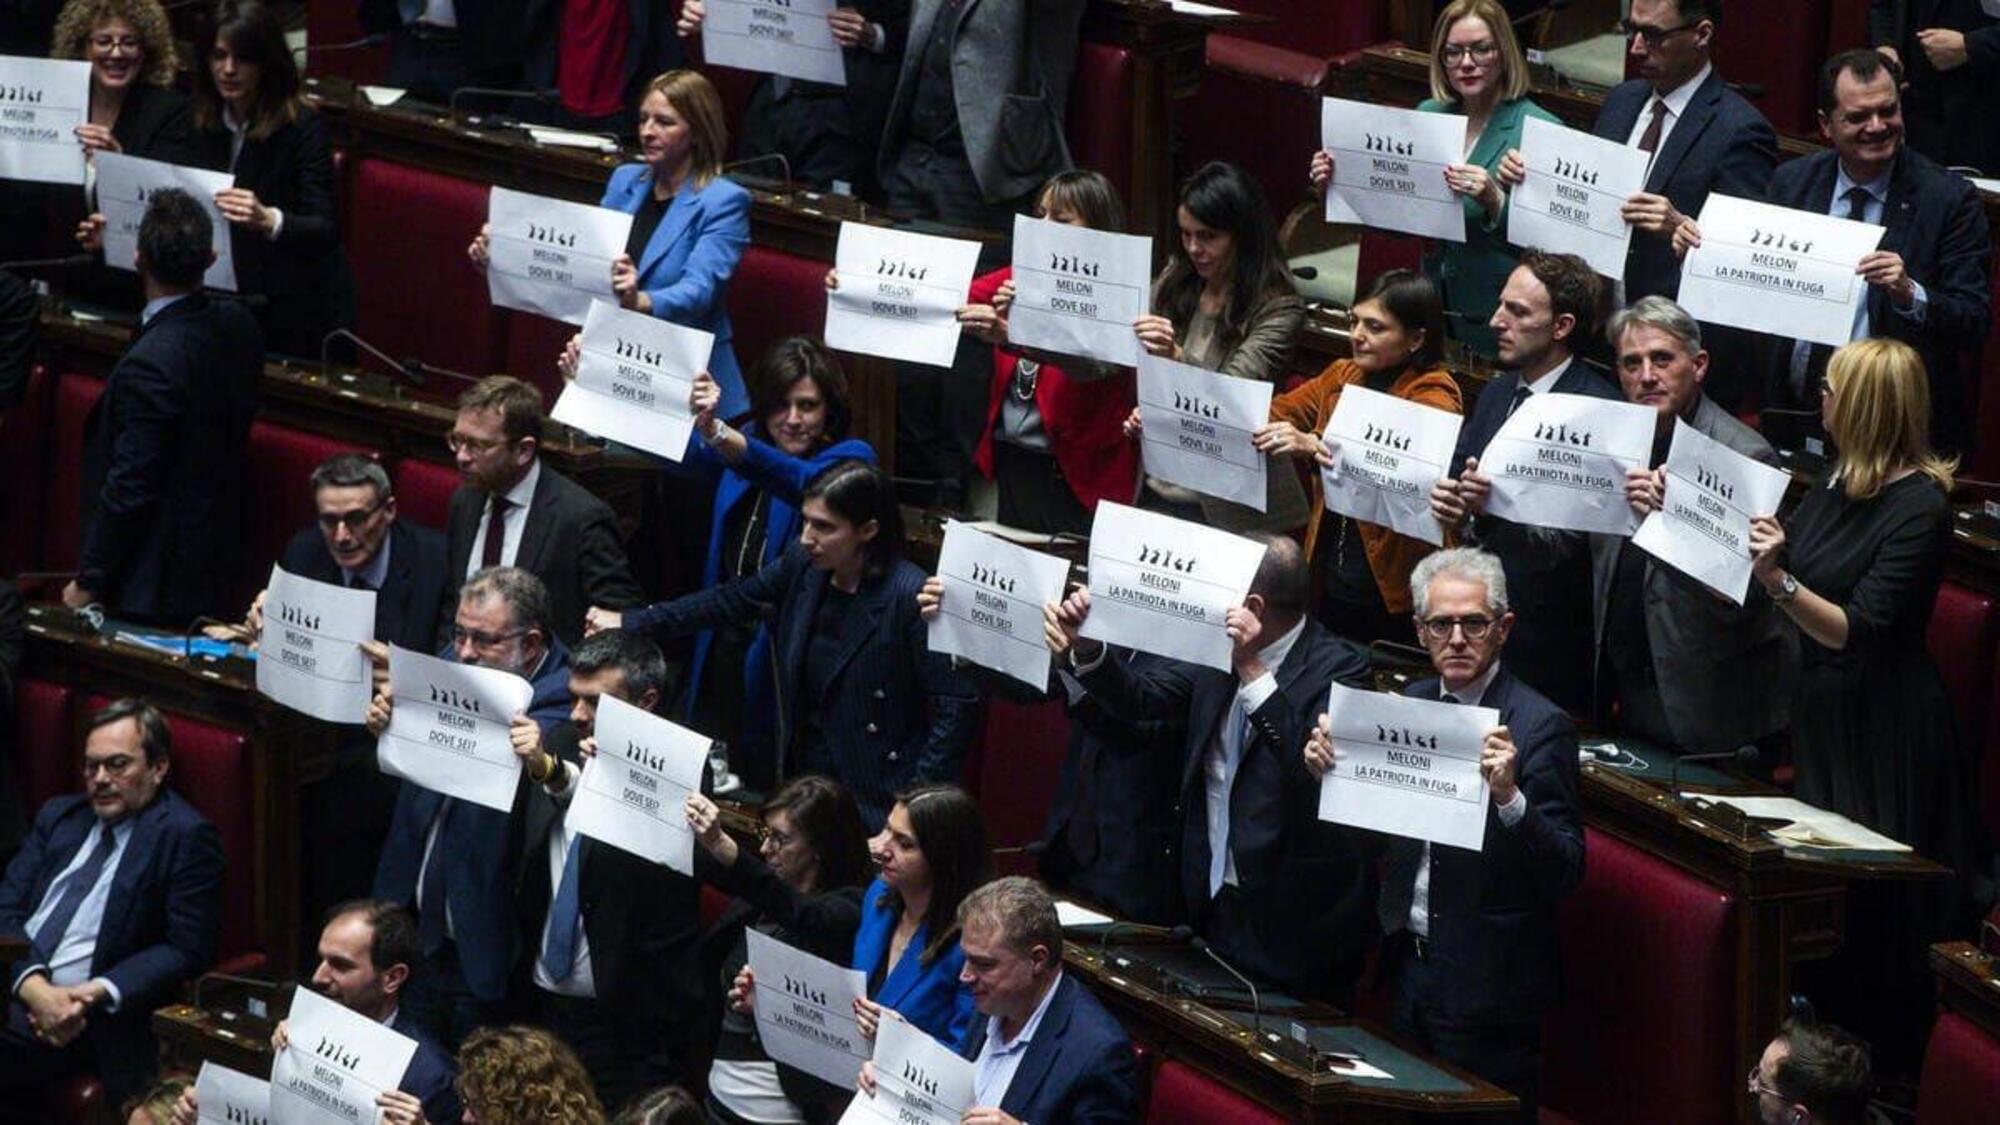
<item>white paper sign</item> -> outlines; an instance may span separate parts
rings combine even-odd
[[[508,729],[513,716],[526,710],[534,695],[531,684],[510,672],[455,663],[391,645],[389,670],[393,710],[390,725],[378,741],[378,763],[385,772],[448,796],[505,812],[511,811],[522,763],[513,753]]]
[[[1250,434],[1268,421],[1273,384],[1225,375],[1148,354],[1140,355],[1137,373],[1137,396],[1144,420],[1142,456],[1148,475],[1263,512],[1267,507],[1267,458],[1251,445]]]
[[[1444,168],[1464,160],[1465,118],[1455,114],[1437,114],[1335,98],[1322,99],[1321,146],[1334,156],[1334,177],[1326,195],[1325,217],[1328,222],[1359,225],[1457,242],[1466,241],[1466,221],[1462,203],[1445,183]]]
[[[1525,119],[1521,149],[1527,178],[1513,190],[1508,207],[1508,240],[1516,245],[1579,255],[1598,273],[1615,279],[1624,276],[1631,232],[1621,213],[1625,200],[1643,189],[1650,155],[1634,147],[1529,116]]]
[[[712,333],[682,326],[602,301],[592,301],[584,322],[576,378],[564,386],[551,415],[554,420],[677,462],[684,457],[694,421],[688,404],[695,375],[707,368],[714,341]]]
[[[204,274],[203,283],[208,288],[234,292],[237,288],[230,234],[232,228],[213,200],[216,192],[234,185],[233,175],[101,151],[96,157],[98,210],[105,216],[103,255],[106,266],[134,272],[139,229],[151,194],[165,187],[186,191],[207,212],[212,228],[211,245],[216,258]]]
[[[1648,515],[1634,535],[1631,543],[1740,605],[1744,602],[1752,575],[1748,537],[1751,518],[1776,514],[1790,480],[1789,475],[1716,441],[1678,419],[1664,470],[1667,479],[1662,508]]]
[[[1075,355],[1128,366],[1137,365],[1140,350],[1133,323],[1146,312],[1151,281],[1151,239],[1018,216],[1015,220],[1012,262],[1016,296],[1008,315],[1009,343],[1065,355]]]
[[[1079,633],[1084,637],[1224,670],[1230,669],[1231,642],[1225,630],[1226,610],[1242,604],[1266,549],[1263,544],[1220,530],[1103,500],[1096,509],[1090,541],[1089,566],[1091,608]]]
[[[372,668],[360,644],[373,639],[377,594],[374,590],[357,590],[293,575],[274,564],[266,587],[256,677],[258,691],[283,705],[328,722],[356,724],[363,722],[372,694]]]
[[[373,1125],[380,1120],[375,1100],[381,1092],[396,1089],[417,1049],[418,1042],[302,986],[296,992],[287,1022],[288,1045],[273,1061],[270,1102],[273,1125]]]
[[[1649,465],[1658,413],[1652,407],[1583,395],[1543,393],[1531,395],[1502,425],[1479,458],[1479,470],[1494,482],[1485,508],[1488,514],[1526,525],[1630,536],[1639,523],[1625,495],[1625,472]]]
[[[1860,260],[1878,247],[1886,227],[1717,194],[1710,194],[1698,218],[1703,243],[1684,260],[1679,303],[1699,320],[1838,347],[1851,340],[1856,311],[1868,287],[1855,271]]]
[[[198,1073],[195,1088],[199,1122],[217,1125],[270,1125],[272,1096],[270,1082],[205,1060]]]
[[[745,930],[749,967],[755,981],[755,1010],[760,1040],[771,1059],[853,1091],[861,1065],[871,1057],[873,1043],[859,1033],[852,1002],[867,995],[867,975],[794,948],[751,927]]]
[[[1459,415],[1354,385],[1344,386],[1325,430],[1326,441],[1336,449],[1335,466],[1321,472],[1326,509],[1356,520],[1386,526],[1399,533],[1442,546],[1443,529],[1430,511],[1429,497],[1432,487],[1446,475],[1463,418]]]
[[[489,263],[487,271],[490,300],[496,306],[537,313],[573,324],[583,325],[593,299],[616,303],[611,283],[612,262],[625,252],[633,219],[631,214],[591,205],[527,194],[495,186],[489,196]]]
[[[0,55],[0,179],[78,185],[85,183],[85,152],[74,133],[78,126],[88,121],[91,67],[87,62]],[[27,218],[16,214],[14,222]]]
[[[960,656],[976,664],[1002,672],[1040,690],[1048,683],[1050,656],[1044,633],[1043,605],[1061,600],[1070,565],[1066,560],[1021,547],[954,521],[947,524],[936,571],[944,586],[939,614],[928,626],[928,648],[935,653]]]
[[[595,726],[597,754],[584,768],[564,823],[574,831],[686,875],[693,875],[693,838],[687,824],[684,803],[689,794],[698,792],[711,743],[711,739],[607,695],[600,697]]]
[[[872,1097],[858,1093],[840,1119],[840,1125],[956,1125],[971,1104],[975,1074],[974,1065],[888,1009],[884,1009],[873,1051],[878,1092]]]
[[[955,312],[965,302],[980,250],[978,242],[946,238],[852,222],[842,222],[834,263],[840,287],[828,293],[825,340],[833,349],[949,368],[954,360],[962,332]]]
[[[1490,792],[1478,766],[1485,733],[1501,724],[1498,710],[1348,688],[1336,683],[1331,688],[1327,714],[1337,762],[1322,780],[1318,817],[1323,820],[1476,851],[1482,850]]]
[[[702,26],[703,54],[706,63],[841,86],[847,85],[841,49],[835,41],[827,18],[839,0],[709,0]]]

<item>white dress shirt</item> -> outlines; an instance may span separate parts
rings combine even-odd
[[[1204,765],[1207,827],[1211,850],[1209,892],[1212,898],[1225,885],[1239,884],[1230,841],[1230,798],[1242,756],[1248,718],[1278,690],[1275,673],[1283,664],[1307,624],[1304,617],[1292,629],[1258,651],[1259,659],[1267,671],[1249,684],[1240,684],[1220,731],[1206,751]]]
[[[559,995],[585,999],[595,999],[594,977],[586,929],[581,927],[575,944],[571,975],[561,983],[552,979],[543,964],[542,953],[547,949],[550,939],[554,897],[562,882],[571,847],[580,836],[566,824],[566,808],[574,793],[575,769],[568,763],[558,760],[551,781],[560,780],[546,789],[558,807],[557,818],[548,837],[547,856],[550,878],[550,910],[546,917],[534,960],[533,979],[538,987]]]
[[[975,1082],[971,1104],[976,1107],[1000,1107],[1023,1058],[1037,1031],[1045,1013],[1064,976],[1059,967],[1055,976],[1031,1015],[1011,1042],[1003,1041],[1000,1017],[988,1016],[986,1035],[975,1064]]]
[[[1408,927],[1411,932],[1420,937],[1428,938],[1431,844],[1425,841],[1415,878]],[[1481,677],[1462,692],[1453,692],[1441,687],[1440,699],[1455,699],[1463,705],[1478,706],[1498,673],[1501,664],[1496,659]],[[1527,804],[1524,793],[1517,786],[1513,798],[1505,804],[1494,806],[1503,827],[1513,828],[1526,813]]]
[[[113,848],[94,883],[77,908],[46,964],[30,964],[18,970],[11,988],[17,994],[23,981],[34,972],[43,972],[53,986],[70,987],[86,982],[89,976],[113,882],[133,832],[134,819],[129,816],[112,828]],[[73,857],[50,884],[37,910],[30,916],[24,929],[32,936],[40,930],[63,897],[71,881],[100,840],[101,822],[94,822]],[[115,1012],[123,998],[109,979],[97,978],[107,991],[106,1010]]]
[[[1637,147],[1651,123],[1655,102],[1664,102],[1667,110],[1654,156],[1665,149],[1668,139],[1683,116],[1694,94],[1713,72],[1712,64],[1705,64],[1693,78],[1673,90],[1663,94],[1657,91],[1645,102],[1627,139],[1628,146]],[[1650,177],[1651,160],[1648,161],[1648,173]]]
[[[1836,179],[1826,215],[1846,219],[1850,214],[1849,192],[1858,187],[1867,193],[1860,221],[1875,225],[1883,225],[1892,172],[1888,171],[1868,183],[1858,183],[1849,177],[1844,167],[1836,160]],[[1869,305],[1872,286],[1863,285],[1859,288],[1850,340],[1868,339],[1873,333]],[[1809,341],[1797,341],[1793,350],[1789,373],[1793,389],[1799,392],[1811,392],[1804,384],[1813,344]],[[1891,299],[1891,306],[1898,315],[1913,323],[1921,324],[1926,320],[1928,298],[1925,288],[1912,277],[1913,297],[1909,308],[1898,306]]]
[[[540,477],[540,460],[536,457],[523,477],[504,494],[510,505],[503,516],[503,542],[500,565],[515,566],[529,510]],[[490,495],[482,503],[481,516],[475,529],[464,576],[468,578],[481,568],[487,530],[493,512]]]
[[[1564,360],[1542,376],[1530,382],[1524,380],[1523,384],[1531,394],[1543,394],[1553,392],[1555,385],[1574,362],[1574,357]]]

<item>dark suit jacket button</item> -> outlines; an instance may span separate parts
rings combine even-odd
[[[878,733],[878,724],[872,722],[866,723],[865,730],[871,734]]]
[[[881,700],[886,698],[886,692],[882,689],[878,688],[873,691],[873,699]]]
[[[895,751],[890,751],[887,755],[887,759],[892,762],[899,761],[899,752]]]

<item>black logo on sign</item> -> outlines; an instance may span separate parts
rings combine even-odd
[[[1069,273],[1084,277],[1097,278],[1101,271],[1101,263],[1088,261],[1078,256],[1051,253],[1049,270],[1056,272]]]
[[[1593,169],[1588,169],[1574,161],[1558,158],[1555,163],[1555,174],[1586,185],[1594,185],[1599,181],[1600,171]]]
[[[1434,734],[1430,735],[1422,735],[1411,731],[1407,728],[1388,728],[1377,724],[1377,741],[1386,745],[1435,750],[1438,746],[1438,736]]]
[[[921,1068],[906,1060],[904,1064],[902,1077],[906,1083],[934,1097],[938,1096],[939,1086],[938,1079],[928,1074]]]
[[[1208,403],[1196,397],[1175,391],[1174,396],[1174,407],[1177,411],[1211,419],[1219,419],[1220,413],[1219,405]]]
[[[225,1121],[232,1125],[268,1125],[268,1118],[253,1114],[247,1107],[233,1106],[225,1107]]]
[[[0,102],[13,102],[34,105],[44,103],[46,91],[40,88],[21,85],[0,86]]]
[[[647,747],[628,740],[625,757],[631,762],[647,768],[657,773],[666,773],[668,763],[664,757]]]
[[[431,702],[477,715],[482,712],[479,699],[464,696],[454,690],[440,687],[434,684],[429,687]]]
[[[569,248],[576,246],[578,235],[574,232],[564,232],[556,228],[529,224],[528,238],[533,241],[537,241],[560,247]]]
[[[320,617],[315,614],[309,614],[299,607],[288,605],[280,605],[279,610],[279,618],[283,623],[317,631],[320,627]]]
[[[1364,425],[1363,441],[1396,450],[1407,450],[1411,444],[1412,438],[1390,428],[1378,426],[1370,423]]]
[[[784,991],[788,994],[824,1008],[829,1002],[826,994],[822,991],[811,988],[807,983],[785,975],[784,980]]]
[[[360,1061],[360,1055],[353,1052],[340,1043],[322,1036],[318,1045],[312,1053],[317,1056],[336,1063],[351,1071]]]
[[[1139,562],[1143,565],[1154,566],[1183,573],[1191,573],[1197,563],[1193,556],[1178,555],[1172,551],[1142,544],[1139,551]]]
[[[921,267],[897,260],[884,258],[880,260],[877,273],[883,277],[922,281],[930,271],[927,265]]]
[[[976,563],[972,564],[972,578],[975,583],[993,588],[1005,593],[1011,594],[1015,592],[1016,580],[1002,575],[994,569]]]
[[[617,357],[653,366],[662,364],[662,353],[644,347],[638,343],[619,337],[615,339],[615,353]]]
[[[1726,500],[1733,500],[1734,490],[1733,485],[1725,484],[1718,475],[1704,465],[1697,463],[1695,470],[1696,483],[1702,488],[1715,494]]]
[[[1810,240],[1802,242],[1779,231],[1767,231],[1758,228],[1753,230],[1750,240],[1751,245],[1783,250],[1801,254],[1809,254],[1814,244]]]
[[[1538,423],[1533,434],[1536,440],[1559,444],[1565,444],[1583,448],[1590,448],[1594,436],[1592,432],[1575,429],[1565,423]]]
[[[1364,134],[1366,151],[1406,156],[1413,154],[1416,146],[1413,141],[1400,141],[1391,137],[1379,137],[1373,134]]]

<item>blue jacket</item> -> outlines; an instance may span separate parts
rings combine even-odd
[[[517,947],[514,892],[522,847],[523,794],[532,784],[523,772],[511,812],[506,813],[451,798],[404,780],[400,786],[373,887],[373,896],[414,906],[427,834],[441,809],[451,810],[434,849],[445,864],[446,892],[464,979],[473,995],[492,1004],[505,1000]],[[528,711],[545,732],[567,718],[572,703],[568,688],[569,654],[557,641],[532,682],[534,692]]]
[[[800,535],[798,500],[808,482],[821,471],[844,459],[875,463],[875,453],[866,442],[853,437],[836,443],[807,459],[794,458],[758,437],[748,435],[744,461],[731,468],[705,442],[690,442],[683,468],[718,476],[701,587],[712,588],[720,583],[728,521],[741,504],[753,501],[759,490],[769,495],[765,539],[758,562],[759,569],[778,560]],[[775,731],[771,723],[776,701],[772,675],[769,628],[760,622],[741,669],[744,680],[744,712],[740,741],[749,755],[767,761],[775,760]],[[688,688],[683,704],[683,715],[692,719],[715,632],[706,628],[696,637],[688,675]]]
[[[113,1102],[140,1092],[155,1070],[157,1052],[150,1029],[152,1010],[174,999],[180,987],[213,964],[220,929],[223,858],[217,830],[179,795],[164,788],[150,805],[139,811],[113,879],[89,972],[113,983],[121,998],[117,1012],[92,1012],[84,1033]],[[42,808],[28,838],[8,866],[0,890],[0,936],[27,941],[26,922],[42,904],[52,883],[101,823],[85,795],[73,794],[50,799]],[[22,966],[9,966],[8,984]]]
[[[726,286],[749,240],[750,193],[730,180],[718,179],[698,188],[691,179],[682,185],[636,263],[640,287],[651,297],[652,315],[684,326],[711,332],[715,338],[708,370],[722,389],[718,415],[725,418],[741,417],[751,405],[733,348],[733,331],[725,303]],[[635,214],[654,184],[649,166],[631,163],[613,171],[600,206]]]
[[[878,876],[862,894],[860,924],[855,936],[852,967],[869,975],[872,1001],[892,1010],[936,1040],[956,1050],[961,1048],[978,1016],[971,993],[958,981],[965,959],[957,940],[952,941],[926,966],[920,957],[931,939],[927,923],[919,925],[905,947],[901,958],[883,975],[879,986],[875,984],[876,970],[886,962],[900,913],[884,900],[890,889]]]
[[[1124,1029],[1075,978],[1064,973],[998,1107],[1016,1120],[1040,1125],[1126,1125],[1139,1119],[1136,1070],[1132,1044]],[[976,1060],[986,1041],[988,1021],[980,1018],[973,1023],[961,1053],[967,1059]]]
[[[391,1029],[416,1041],[417,1048],[398,1085],[399,1089],[421,1099],[426,1121],[440,1124],[461,1120],[463,1112],[462,1103],[455,1086],[456,1061],[430,1034],[412,1021],[399,1021],[392,1019],[389,1025]]]

